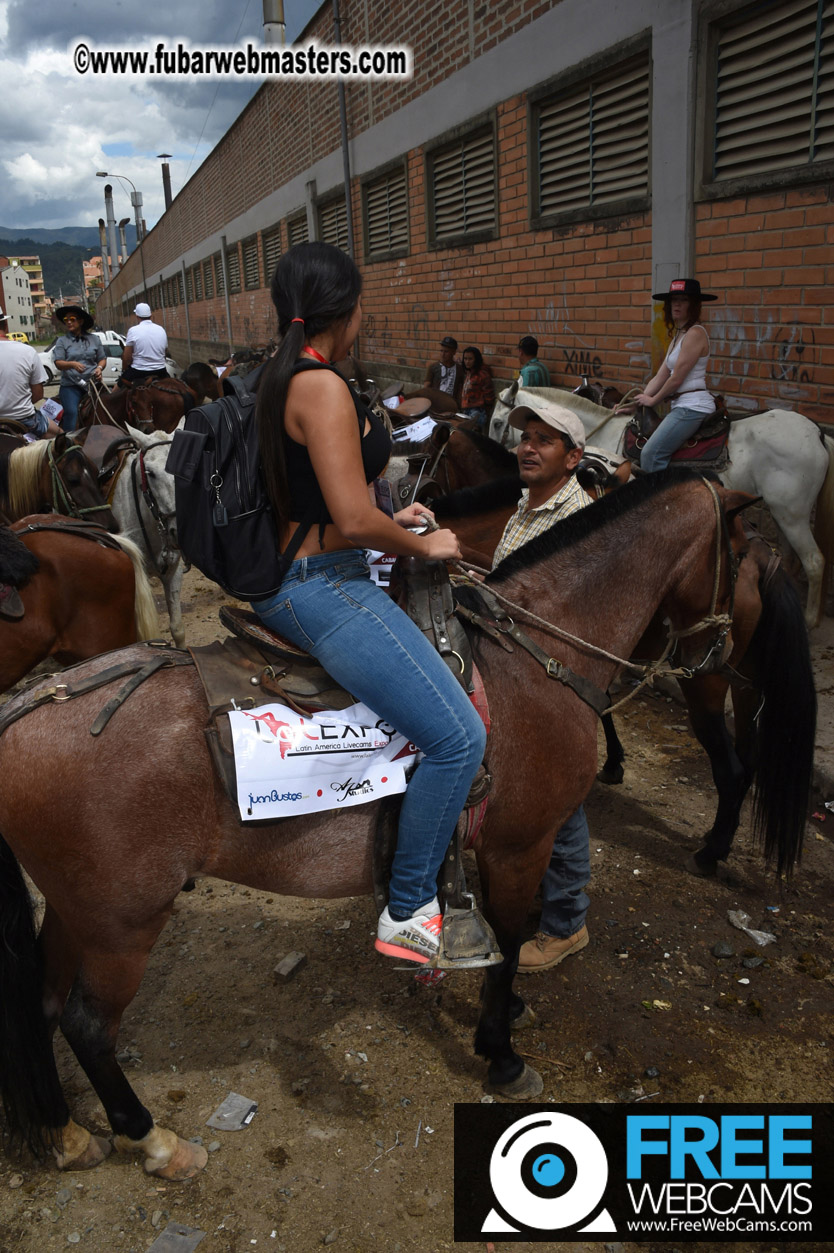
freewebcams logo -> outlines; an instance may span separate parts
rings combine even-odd
[[[617,1230],[602,1203],[608,1179],[608,1161],[602,1143],[585,1124],[568,1114],[550,1112],[543,1114],[530,1114],[517,1120],[501,1135],[492,1152],[489,1175],[496,1206],[491,1209],[481,1228],[484,1233],[518,1232],[529,1227],[550,1233],[566,1229],[598,1233],[612,1233]]]
[[[704,1240],[717,1244],[753,1237],[789,1242],[825,1241],[834,1238],[834,1104],[665,1104],[651,1108],[610,1103],[580,1103],[563,1106],[455,1105],[455,1241],[483,1240],[537,1242],[583,1240],[590,1236],[617,1235],[620,1240],[665,1239],[677,1242]]]

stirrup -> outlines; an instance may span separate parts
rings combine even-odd
[[[477,907],[471,892],[458,893],[457,899],[465,903],[461,905],[446,905],[440,934],[438,955],[428,963],[428,968],[442,970],[465,969],[484,967],[500,963],[504,959],[493,931]]]

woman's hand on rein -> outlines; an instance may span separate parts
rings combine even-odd
[[[422,504],[415,503],[394,514],[394,522],[403,527],[421,526],[435,521],[433,512]]]
[[[439,529],[430,532],[423,537],[426,545],[425,560],[453,560],[462,558],[458,537],[449,529]]]

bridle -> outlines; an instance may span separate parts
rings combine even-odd
[[[553,636],[565,640],[583,651],[611,661],[639,678],[637,685],[615,705],[607,707],[610,713],[631,699],[658,675],[677,678],[692,678],[708,669],[717,650],[721,657],[732,623],[736,581],[739,564],[732,547],[728,524],[715,487],[709,480],[701,479],[711,493],[715,514],[716,545],[715,571],[709,612],[690,627],[679,629],[668,627],[666,645],[660,658],[651,664],[641,665],[620,657],[569,632],[563,628],[542,618],[509,599],[491,585],[487,587],[469,576],[469,571],[484,574],[490,573],[470,563],[453,562],[461,578],[457,581],[472,589],[489,610],[489,619],[458,606],[458,613],[496,639],[507,636],[527,651],[544,666],[548,676],[567,682],[563,675],[572,673],[531,639],[517,625],[515,619],[526,621]],[[693,666],[671,666],[667,663],[679,640],[713,627],[717,630],[701,661]],[[580,680],[580,696],[599,713],[608,706],[607,696],[585,680]],[[728,613],[716,612],[725,552],[730,581]],[[506,609],[513,610],[513,618],[507,613]]]
[[[145,462],[145,453],[153,449],[167,445],[167,441],[157,441],[146,449],[138,451],[131,465],[131,486],[137,515],[144,539],[149,552],[153,550],[145,525],[140,506],[140,495],[152,518],[161,538],[162,544],[156,563],[162,575],[181,558],[181,553],[177,543],[173,541],[168,523],[177,516],[175,510],[166,513],[162,511],[152,489]]]
[[[53,503],[62,507],[58,511],[75,518],[82,519],[87,515],[103,511],[109,511],[109,505],[106,501],[100,504],[84,507],[77,505],[61,472],[61,463],[71,456],[80,456],[85,466],[88,464],[82,448],[73,445],[68,447],[56,458],[54,450],[54,440],[47,443],[47,459],[50,472]]]

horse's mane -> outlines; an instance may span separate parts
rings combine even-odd
[[[439,497],[432,502],[432,508],[437,518],[461,518],[483,513],[503,506],[518,503],[523,486],[519,476],[506,476],[499,479],[472,487],[463,488],[447,496]]]
[[[508,555],[487,577],[489,581],[501,582],[525,569],[538,564],[558,551],[571,547],[600,529],[638,509],[648,501],[680,485],[710,477],[692,469],[675,467],[643,477],[568,516]]]
[[[21,587],[39,568],[38,558],[28,550],[22,540],[8,527],[0,527],[0,583],[10,583]]]
[[[481,455],[497,468],[501,469],[508,473],[514,471],[518,475],[518,463],[516,454],[494,440],[478,431],[463,428],[458,430],[458,434],[463,435],[469,438]]]
[[[37,512],[41,502],[40,477],[50,441],[40,440],[15,450],[10,454],[8,464],[8,492],[10,507],[14,515],[19,517],[32,512]]]

